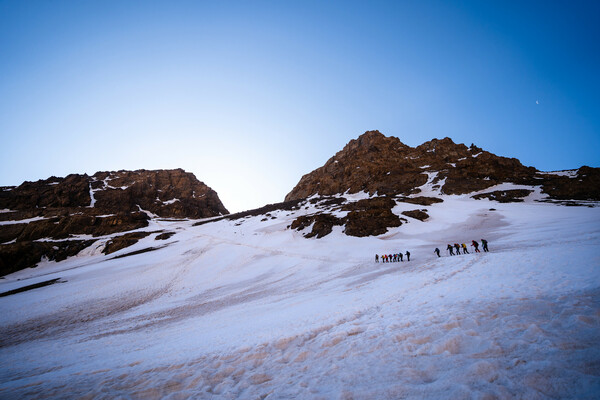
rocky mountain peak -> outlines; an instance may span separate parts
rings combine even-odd
[[[76,174],[71,174],[64,178],[52,177],[34,182],[26,182],[16,187],[5,187],[0,189],[0,209],[28,212],[32,210],[64,208],[80,208],[88,212],[93,209],[106,213],[125,212],[135,212],[142,209],[162,217],[204,218],[228,213],[215,192],[192,174],[180,169],[172,170],[100,171],[91,176]]]
[[[565,195],[566,186],[570,186],[569,193],[587,193],[578,199],[593,198],[598,190],[586,185],[591,178],[582,175],[582,180],[564,181],[564,177],[542,174],[535,168],[525,166],[517,159],[498,156],[483,150],[473,144],[469,146],[455,143],[451,138],[433,139],[414,148],[403,144],[397,137],[387,137],[377,130],[366,132],[356,139],[352,140],[323,166],[304,176],[286,197],[286,201],[310,197],[314,195],[329,196],[336,194],[366,192],[370,195],[407,196],[417,194],[426,189],[441,194],[464,194],[482,190],[501,183],[510,183],[534,186],[542,186],[545,192],[559,198]],[[596,168],[590,176],[595,176],[599,173]]]
[[[60,260],[73,255],[97,241],[94,237],[102,242],[106,253],[113,252],[133,244],[151,232],[135,232],[117,236],[113,235],[147,227],[151,218],[205,218],[229,214],[215,191],[199,180],[192,174],[181,169],[169,170],[104,171],[91,175],[71,174],[64,178],[52,177],[34,182],[27,182],[15,187],[0,187],[0,275],[35,265],[44,257],[50,260]]]

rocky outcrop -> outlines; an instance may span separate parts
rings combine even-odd
[[[520,189],[514,189],[516,190],[496,191],[475,195],[471,197],[478,200],[485,198],[496,201],[502,203],[519,202],[523,202],[523,199],[533,192],[532,190]]]
[[[415,197],[396,197],[397,200],[406,203],[428,206],[434,204],[438,203],[442,203],[443,201],[442,199],[434,197],[417,196]]]
[[[108,241],[106,245],[103,250],[103,254],[111,254],[115,252],[133,245],[137,243],[141,239],[146,237],[152,233],[149,232],[133,232],[115,237]]]
[[[35,182],[25,182],[17,187],[0,187],[0,275],[27,267],[35,266],[45,255],[50,261],[73,255],[74,251],[90,245],[93,241],[77,239],[77,235],[105,236],[147,227],[150,216],[165,218],[188,218],[197,219],[229,214],[214,191],[190,173],[177,169],[175,170],[98,172],[92,176],[75,174],[62,178],[53,177]],[[128,238],[115,239],[104,252],[116,251],[136,242]]]
[[[353,193],[365,191],[371,194],[388,195],[413,193],[415,188],[426,183],[428,176],[408,157],[412,149],[393,137],[386,137],[377,131],[369,131],[362,135],[358,139],[350,141],[343,150],[327,161],[325,165],[302,177],[300,181],[292,191],[286,196],[286,200],[305,198],[318,194],[326,196],[348,192]]]
[[[550,173],[542,174],[542,191],[550,195],[552,198],[562,200],[592,200],[596,201],[600,200],[600,168],[593,168],[586,166],[582,167],[568,175],[562,175]]]
[[[400,226],[402,223],[401,218],[392,212],[392,208],[396,205],[395,199],[384,197],[377,197],[375,198],[361,200],[343,205],[335,210],[348,212],[345,217],[337,217],[326,212],[320,212],[315,214],[299,216],[293,222],[289,228],[301,231],[308,227],[312,226],[311,231],[303,236],[307,238],[315,237],[320,238],[327,235],[332,232],[333,226],[345,226],[344,231],[345,235],[360,237],[380,235],[387,232],[388,228]],[[327,202],[332,200],[324,200]]]
[[[429,216],[426,211],[428,210],[409,210],[411,211],[406,211],[402,212],[403,215],[422,221],[428,220]]]
[[[397,204],[393,199],[386,197],[378,197],[371,199],[366,199],[345,205],[341,209],[349,212],[345,219],[346,227],[344,231],[347,235],[360,237],[381,235],[387,232],[388,228],[400,226],[402,223],[399,216],[393,213],[392,208]]]
[[[344,222],[343,220],[330,214],[324,213],[320,213],[318,214],[301,216],[295,219],[291,225],[291,229],[301,231],[312,225],[311,231],[303,235],[307,238],[315,237],[320,238],[325,236],[332,232],[333,226],[341,226]]]
[[[144,213],[139,212],[127,213],[120,212],[119,214],[100,217],[85,215],[71,215],[60,217],[55,217],[34,221],[27,223],[19,223],[0,226],[0,238],[4,242],[13,240],[18,242],[27,241],[32,241],[42,239],[66,239],[76,235],[84,235],[101,236],[141,228],[148,226],[148,216]]]
[[[400,226],[406,219],[393,213],[392,209],[397,202],[427,206],[444,201],[438,195],[458,195],[480,192],[471,196],[476,199],[488,199],[502,203],[523,201],[530,194],[539,188],[553,200],[600,200],[600,168],[581,167],[578,171],[565,171],[553,173],[543,173],[532,167],[523,166],[518,159],[497,156],[474,145],[456,144],[449,138],[431,140],[413,148],[402,143],[398,138],[385,136],[377,131],[369,131],[352,140],[321,167],[303,176],[284,200],[288,202],[306,199],[320,211],[313,214],[298,217],[291,226],[292,229],[302,230],[313,227],[304,237],[322,237],[330,233],[335,225],[344,226],[344,234],[355,236],[367,236],[384,234],[391,227]],[[429,220],[429,216],[425,208],[401,212],[404,216],[423,221]],[[526,188],[481,192],[502,183],[512,183]],[[352,194],[365,191],[371,198],[348,203],[346,194]],[[331,210],[349,212],[341,218],[327,213]],[[560,202],[567,205],[580,205],[572,203]]]
[[[24,241],[8,244],[0,245],[0,273],[4,275],[37,265],[44,257],[50,261],[62,261],[68,257],[73,256],[94,243],[94,240],[66,240],[64,241],[46,241],[42,242],[28,241]]]
[[[228,213],[214,190],[197,180],[195,176],[180,169],[173,170],[98,172],[92,176],[75,174],[62,178],[53,177],[35,182],[25,182],[17,187],[0,187],[0,209],[7,209],[22,212],[33,212],[44,213],[45,208],[50,214],[59,209],[78,210],[89,215],[86,209],[91,208],[104,213],[133,212],[145,210],[161,217],[176,218],[180,217],[191,218],[205,218]]]
[[[364,191],[372,195],[401,195],[405,196],[420,193],[419,187],[428,182],[430,171],[434,176],[432,184],[445,181],[443,192],[455,194],[477,190],[494,185],[488,174],[503,167],[527,171],[517,160],[507,159],[486,154],[474,146],[469,148],[461,144],[457,145],[449,138],[427,142],[415,148],[403,144],[398,138],[385,136],[377,131],[368,131],[357,139],[351,141],[322,167],[302,177],[297,186],[286,196],[286,200],[311,196],[315,194],[326,195],[349,192],[354,193]],[[493,160],[497,165],[493,168],[480,169],[482,162],[477,159],[483,155],[482,160]]]
[[[542,173],[534,168],[525,166],[517,159],[497,156],[474,145],[468,147],[463,144],[456,144],[449,138],[431,140],[413,148],[402,143],[398,138],[385,136],[377,131],[368,131],[357,139],[352,140],[323,166],[304,176],[287,196],[286,200],[305,198],[318,194],[327,196],[346,193],[366,192],[370,195],[405,196],[413,196],[421,192],[426,182],[429,190],[436,190],[442,194],[466,194],[487,189],[501,183],[510,183],[533,186],[541,186],[543,192],[556,199],[600,200],[600,168],[581,167],[576,178],[552,174]]]

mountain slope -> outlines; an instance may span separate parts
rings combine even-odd
[[[600,244],[600,207],[566,207],[528,197],[519,203],[502,203],[485,198],[479,201],[468,195],[441,195],[442,202],[428,205],[428,222],[413,219],[380,235],[360,238],[344,235],[340,226],[321,239],[306,239],[298,231],[285,228],[300,216],[316,213],[323,204],[306,200],[268,211],[194,225],[194,221],[177,221],[152,218],[144,231],[174,232],[173,237],[156,242],[157,232],[110,256],[87,250],[63,262],[50,262],[9,276],[0,283],[0,293],[37,283],[60,279],[48,286],[1,297],[0,336],[0,396],[9,398],[42,396],[53,398],[92,396],[160,398],[166,397],[272,399],[355,398],[592,398],[599,388],[600,272],[597,250]],[[437,258],[432,249],[483,237],[489,240],[491,252]],[[374,264],[373,255],[408,250],[412,253],[411,262]],[[392,210],[397,214],[415,205],[399,202]],[[346,195],[348,202],[358,201],[360,196]]]
[[[138,202],[169,189],[165,185],[148,196],[136,194],[125,212],[109,216],[133,218],[120,223],[94,211],[104,201],[98,189],[113,186],[112,180],[97,176],[86,199],[83,184],[75,196],[56,196],[69,204],[87,204],[88,215],[67,214],[68,219],[97,217],[102,235],[80,234],[68,240],[86,240],[83,251],[73,246],[68,259],[42,260],[37,267],[24,269],[0,279],[0,398],[161,398],[286,399],[559,398],[569,399],[594,398],[600,390],[600,255],[600,206],[596,200],[598,169],[543,173],[512,160],[485,154],[481,149],[435,140],[413,149],[373,131],[350,143],[317,173],[307,175],[285,202],[226,216],[217,210],[201,220],[159,217],[160,207],[150,213]],[[443,250],[448,244],[477,242],[487,239],[491,252],[451,256]],[[373,256],[411,252],[410,262],[376,263]],[[33,236],[38,219],[49,219],[50,206],[40,214],[20,215],[31,220],[23,227]],[[110,231],[137,221],[132,215],[140,215],[139,226],[127,226],[127,233]],[[170,196],[154,199],[166,207],[179,202]],[[54,250],[58,240],[31,240]],[[156,187],[158,179],[145,186]]]

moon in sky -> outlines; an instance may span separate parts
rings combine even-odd
[[[537,100],[536,99],[536,104],[539,105],[539,101]]]

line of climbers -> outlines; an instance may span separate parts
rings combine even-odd
[[[392,254],[384,254],[380,256],[377,253],[375,256],[375,261],[377,264],[381,258],[381,263],[396,262],[400,262],[404,261],[402,252],[398,253]],[[454,245],[448,244],[447,246],[447,250],[451,256],[460,255],[462,250],[462,254],[470,254],[465,243],[461,244],[455,243]],[[489,252],[487,240],[481,239],[482,248],[484,252]],[[479,247],[479,243],[473,239],[471,244],[472,248],[473,246],[476,253],[480,253]],[[435,248],[434,253],[436,253],[438,257],[441,257],[439,248]],[[406,250],[406,255],[407,261],[410,261],[410,252]],[[454,251],[454,250],[456,250],[456,255]]]
[[[461,244],[455,243],[454,245],[448,244],[447,246],[447,250],[451,256],[457,255],[461,255],[461,248],[463,252],[462,254],[470,254],[465,243]],[[472,240],[471,246],[474,247],[476,253],[480,253],[479,244],[476,240]],[[485,252],[489,252],[487,240],[481,238],[482,247]],[[441,257],[439,247],[434,250],[438,257]],[[456,254],[454,253],[454,249],[456,250]]]
[[[384,254],[380,256],[376,254],[375,257],[375,262],[378,263],[380,258],[382,263],[393,262],[402,262],[403,260],[403,254],[401,251],[400,253],[392,254]],[[406,255],[407,261],[410,261],[410,252],[406,250]]]

